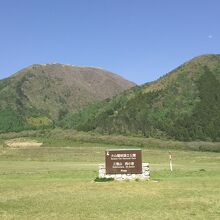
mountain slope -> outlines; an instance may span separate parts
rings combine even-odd
[[[50,126],[59,119],[69,112],[78,112],[81,108],[97,101],[112,97],[135,85],[133,83],[128,81],[115,74],[98,68],[90,67],[77,67],[69,65],[55,64],[50,64],[38,65],[36,64],[22,70],[10,77],[0,81],[0,117],[1,121],[0,126],[0,131],[19,130],[25,128]]]
[[[60,123],[65,127],[72,127],[81,130],[94,130],[105,133],[131,134],[157,137],[168,137],[183,140],[220,140],[220,55],[203,55],[192,59],[158,80],[154,82],[139,86],[133,88],[123,94],[116,97],[110,101],[106,101],[92,106],[85,109],[78,114],[73,114],[69,115]]]

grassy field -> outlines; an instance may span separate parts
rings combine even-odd
[[[150,162],[151,174],[151,180],[146,182],[135,181],[131,182],[93,182],[98,174],[98,164],[104,162],[104,150],[110,148],[131,148],[131,144],[128,146],[122,144],[118,145],[109,143],[92,143],[69,139],[39,137],[35,139],[44,143],[39,147],[12,148],[6,147],[6,136],[0,140],[0,219],[54,219],[139,219],[220,219],[220,153],[195,151],[183,149],[173,149],[172,143],[170,147],[172,150],[174,171],[170,174],[169,170],[168,145],[164,148],[143,147],[143,162]]]

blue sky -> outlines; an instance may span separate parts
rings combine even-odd
[[[101,0],[0,0],[0,79],[4,78],[21,69],[35,63],[50,63],[54,62],[84,66],[97,66],[111,71],[139,84],[155,80],[189,59],[202,54],[220,53],[220,0],[214,0]]]

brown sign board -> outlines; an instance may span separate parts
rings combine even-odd
[[[127,150],[122,149],[124,150],[106,150],[105,153],[105,160],[106,170],[106,174],[141,174],[142,172],[142,151],[140,150],[133,150],[129,149]]]

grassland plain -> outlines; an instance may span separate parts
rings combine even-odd
[[[180,219],[220,219],[220,154],[216,152],[205,152],[189,150],[185,147],[177,149],[182,143],[174,143],[168,141],[165,148],[155,144],[156,140],[151,140],[153,147],[142,145],[144,162],[149,162],[151,169],[151,180],[147,182],[134,181],[130,182],[105,182],[99,183],[93,181],[97,176],[98,164],[104,162],[104,150],[111,148],[134,148],[137,141],[126,140],[121,137],[115,137],[116,140],[124,139],[117,146],[117,141],[111,141],[107,143],[104,138],[99,137],[97,143],[89,143],[89,136],[86,140],[86,134],[75,134],[76,138],[68,138],[63,135],[50,137],[50,135],[38,136],[32,132],[28,138],[22,137],[22,141],[26,140],[34,139],[44,144],[40,147],[10,148],[5,145],[8,138],[16,138],[15,141],[21,140],[17,134],[9,134],[1,136],[0,143],[0,219],[75,219]],[[171,148],[174,166],[173,174],[169,172],[169,165],[168,152]]]

